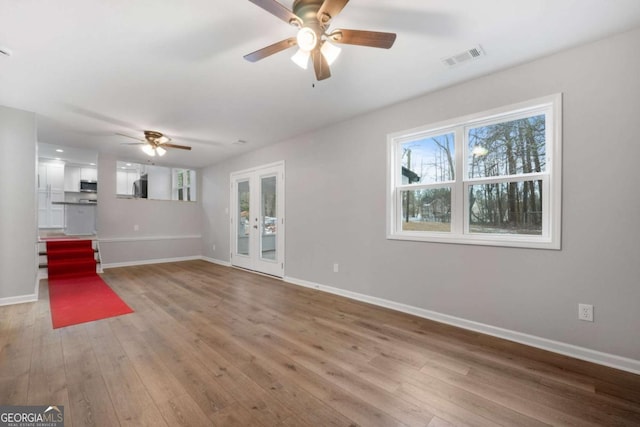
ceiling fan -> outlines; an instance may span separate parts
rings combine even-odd
[[[305,70],[311,57],[317,80],[323,80],[331,76],[329,66],[337,57],[341,50],[332,43],[357,45],[389,49],[393,44],[396,38],[396,33],[391,33],[344,29],[338,29],[328,32],[331,21],[341,12],[349,0],[293,0],[293,12],[275,0],[248,0],[286,22],[300,29],[295,37],[291,37],[243,56],[248,61],[255,62],[286,49],[297,45],[299,49],[291,59]]]
[[[155,155],[162,156],[166,153],[166,148],[174,148],[186,150],[191,150],[190,146],[171,144],[171,138],[159,132],[156,131],[144,130],[144,139],[137,138],[132,136],[120,133],[116,134],[141,141],[136,143],[127,143],[127,145],[142,145],[142,150],[147,154],[154,157]]]

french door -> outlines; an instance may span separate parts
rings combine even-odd
[[[284,272],[284,161],[244,171],[231,173],[231,264],[240,267],[283,278]]]

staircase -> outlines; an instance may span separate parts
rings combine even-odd
[[[102,272],[99,248],[99,242],[95,240],[64,239],[65,244],[65,248],[57,250],[47,250],[47,241],[38,241],[38,250],[39,278],[42,279],[48,278],[50,274],[54,275],[59,274],[71,274],[100,273]]]

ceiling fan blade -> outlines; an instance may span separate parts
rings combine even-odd
[[[396,38],[396,33],[391,33],[344,29],[339,29],[331,32],[328,37],[334,42],[338,43],[374,47],[388,49],[392,47]]]
[[[312,53],[312,59],[314,67],[316,78],[319,81],[323,80],[330,77],[331,75],[330,71],[329,66],[325,58],[322,54],[320,50],[316,48]]]
[[[187,146],[174,144],[168,143],[162,143],[157,145],[159,147],[167,147],[181,149],[186,150],[190,150],[193,148],[189,146]]]
[[[325,0],[318,11],[317,16],[318,20],[323,24],[327,24],[330,20],[336,17],[342,10],[345,7],[349,0]]]
[[[135,137],[125,134],[120,133],[116,133],[116,135],[122,136],[140,141],[143,143],[145,142],[145,140],[140,138]]]
[[[303,25],[302,20],[291,11],[281,4],[274,0],[248,0],[251,2],[265,10],[275,16],[288,23],[294,23],[300,27]]]
[[[120,143],[120,145],[144,145],[148,143],[145,142],[140,142],[136,143]]]
[[[244,60],[245,59],[251,62],[255,62],[286,49],[293,46],[297,44],[296,37],[290,37],[290,38],[283,40],[266,47],[253,52],[244,56]]]
[[[220,146],[224,146],[229,145],[222,142],[215,141],[206,139],[192,138],[183,136],[179,136],[174,135],[172,138],[180,141],[193,142],[199,144],[204,144]]]

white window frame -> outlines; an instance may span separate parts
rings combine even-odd
[[[561,215],[562,115],[562,93],[543,97],[425,126],[393,133],[387,136],[388,163],[387,168],[387,239],[479,245],[549,249],[559,250],[561,246]],[[477,178],[468,178],[467,152],[468,148],[467,136],[470,128],[529,117],[538,114],[545,114],[545,146],[546,160],[545,171],[519,175]],[[485,183],[522,182],[530,180],[543,180],[542,203],[543,208],[542,235],[474,233],[469,232],[468,192],[470,186]],[[455,180],[424,184],[402,184],[402,162],[401,145],[405,142],[453,132],[455,139]],[[443,187],[451,187],[451,232],[421,231],[402,231],[402,191]]]
[[[181,201],[188,201],[193,202],[197,201],[196,190],[196,174],[195,170],[191,169],[183,168],[172,168],[172,200]],[[189,185],[185,185],[185,179],[183,175],[183,186],[178,188],[178,179],[177,177],[179,173],[184,173],[186,172],[189,176]],[[184,197],[187,193],[186,189],[190,189],[191,200],[178,199],[179,190],[182,189]]]

